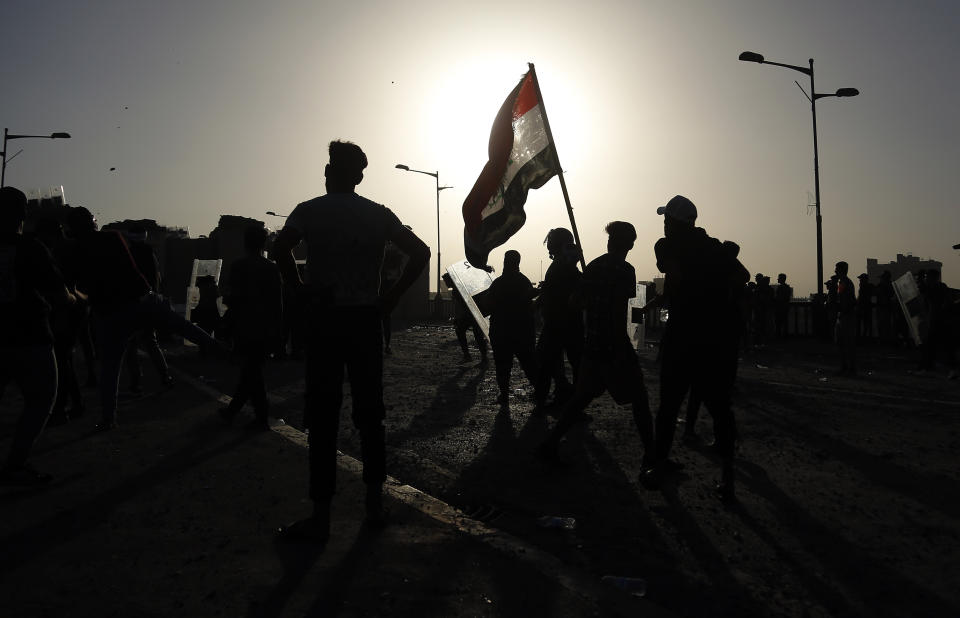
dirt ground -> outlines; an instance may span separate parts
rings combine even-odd
[[[658,492],[645,491],[636,480],[643,452],[629,413],[604,394],[588,409],[595,421],[577,427],[561,445],[562,466],[547,466],[531,455],[556,418],[531,415],[530,389],[515,367],[510,410],[500,410],[492,367],[463,362],[451,326],[428,324],[394,333],[394,355],[384,361],[389,474],[554,557],[594,582],[608,574],[645,579],[647,600],[679,616],[960,616],[960,486],[956,454],[960,441],[960,384],[937,374],[915,375],[912,351],[870,346],[860,348],[861,378],[836,377],[834,347],[804,339],[772,344],[742,357],[735,407],[740,432],[737,503],[725,507],[712,494],[719,467],[708,446],[712,423],[704,411],[696,428],[704,440],[690,445],[677,440],[672,456],[682,467]],[[30,600],[28,616],[99,615],[396,615],[445,616],[578,615],[592,606],[560,604],[561,588],[512,568],[510,556],[492,556],[467,565],[442,550],[463,547],[463,538],[427,525],[415,512],[379,542],[361,536],[351,522],[334,525],[341,546],[319,557],[276,558],[268,543],[271,526],[303,514],[303,455],[279,448],[277,441],[222,432],[213,401],[184,384],[167,393],[150,390],[143,400],[122,400],[120,431],[108,437],[70,436],[65,428],[49,428],[36,454],[38,467],[70,452],[76,464],[44,494],[3,494],[3,589],[7,599]],[[302,364],[278,360],[267,365],[274,414],[299,427],[303,403]],[[199,358],[195,351],[169,350],[172,365],[213,392],[230,393],[236,370]],[[359,459],[359,441],[350,421],[348,396],[342,414],[340,449]],[[640,351],[652,408],[658,405],[655,347]],[[136,588],[135,604],[98,615],[89,611],[120,591]],[[536,521],[545,514],[576,518],[573,531],[542,529]],[[3,403],[3,436],[11,431],[16,398],[8,392]],[[341,507],[359,491],[354,478],[338,496]],[[517,603],[497,606],[484,581]],[[160,439],[154,434],[163,422],[180,432]],[[221,507],[225,498],[239,505],[224,522]],[[48,598],[37,598],[37,582],[47,581]],[[105,584],[93,569],[118,578]],[[540,593],[554,604],[531,602]],[[84,545],[102,543],[103,555]]]
[[[960,383],[945,380],[946,370],[931,375],[915,375],[913,351],[864,345],[860,353],[861,378],[836,377],[836,349],[807,339],[771,344],[743,356],[735,408],[739,426],[738,502],[724,508],[711,492],[719,469],[705,442],[675,444],[673,457],[683,468],[660,492],[645,491],[637,482],[642,450],[629,413],[604,395],[588,409],[596,420],[573,431],[560,449],[566,463],[558,469],[541,464],[530,455],[555,419],[532,416],[529,388],[515,367],[512,385],[520,390],[506,414],[500,413],[492,367],[485,370],[474,363],[458,364],[459,350],[450,328],[422,327],[399,333],[385,372],[392,474],[500,528],[530,541],[598,577],[609,574],[647,579],[648,599],[681,615],[780,616],[946,616],[960,613],[960,498],[956,452],[960,443]],[[648,345],[641,354],[653,411],[659,406],[654,346]],[[576,517],[578,527],[570,533],[541,530],[535,522],[542,514]],[[712,423],[704,411],[696,429],[709,441]],[[359,454],[356,437],[347,425],[343,437],[349,450]]]

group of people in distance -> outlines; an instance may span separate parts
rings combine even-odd
[[[84,207],[70,208],[66,222],[72,237],[68,244],[60,229],[42,230],[37,239],[22,236],[26,212],[26,196],[13,186],[0,189],[0,321],[5,325],[0,336],[0,393],[11,380],[16,382],[24,395],[24,409],[16,425],[10,454],[0,470],[0,482],[7,484],[44,484],[52,478],[27,464],[27,458],[54,408],[64,411],[63,399],[68,390],[74,406],[70,413],[77,417],[83,410],[72,366],[73,344],[82,337],[88,315],[96,333],[99,370],[94,382],[99,388],[102,418],[95,429],[108,432],[117,426],[117,405],[119,381],[124,356],[135,356],[136,346],[156,347],[155,335],[148,337],[157,328],[176,333],[212,351],[223,347],[208,334],[173,311],[144,274],[150,269],[139,265],[126,240],[118,231],[99,231],[94,216]],[[171,380],[161,353],[157,360],[165,384]],[[61,404],[57,402],[59,376],[66,377],[61,388]]]

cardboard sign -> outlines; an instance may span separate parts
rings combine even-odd
[[[912,339],[919,346],[925,336],[928,323],[927,312],[912,273],[908,272],[893,282],[893,287],[898,301],[906,319]]]
[[[450,277],[456,290],[464,300],[469,311],[489,341],[489,320],[485,317],[490,311],[484,311],[480,308],[484,305],[484,293],[492,283],[493,279],[490,273],[474,267],[467,261],[462,261],[447,267],[447,273]]]

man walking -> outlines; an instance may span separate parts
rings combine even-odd
[[[729,367],[731,355],[735,358],[738,335],[729,325],[736,315],[737,293],[749,279],[749,273],[735,257],[736,253],[695,225],[698,210],[688,198],[678,195],[656,211],[664,217],[664,238],[656,244],[658,268],[665,274],[664,288],[670,308],[670,316],[663,339],[661,355],[660,408],[656,421],[658,477],[664,472],[672,442],[678,413],[685,394],[691,389],[700,396],[713,417],[717,449],[721,457],[722,475],[718,488],[721,500],[732,500],[734,496],[734,480],[733,461],[736,433],[730,399],[734,373]]]
[[[521,255],[515,250],[505,251],[502,275],[492,282],[487,292],[490,309],[490,338],[499,390],[498,404],[508,407],[510,392],[510,375],[515,355],[530,383],[536,387],[538,372],[535,350],[535,328],[532,302],[537,293],[528,278],[520,272]]]
[[[367,524],[375,526],[383,525],[382,486],[386,477],[382,375],[383,359],[381,316],[391,311],[429,262],[429,248],[387,208],[355,193],[355,188],[362,180],[368,159],[359,146],[350,142],[334,141],[329,144],[329,163],[325,166],[326,194],[296,206],[275,242],[276,259],[286,283],[303,288],[292,253],[301,240],[307,243],[307,278],[308,314],[305,425],[309,429],[310,495],[314,505],[312,516],[279,530],[281,541],[325,543],[329,537],[330,509],[336,482],[336,447],[345,368],[349,377],[353,402],[353,421],[360,434],[363,458],[363,480],[366,485]],[[384,250],[388,240],[409,258],[395,286],[378,294]]]
[[[243,359],[237,385],[230,403],[219,412],[228,421],[232,420],[248,401],[254,406],[255,419],[246,426],[251,431],[269,431],[268,416],[269,408],[263,370],[268,354],[275,347],[280,335],[283,308],[281,278],[276,264],[265,258],[263,253],[268,231],[261,225],[251,225],[244,230],[244,245],[245,255],[232,263],[225,299],[229,308],[230,324],[234,337],[234,350]]]
[[[575,244],[573,234],[565,228],[550,229],[545,241],[552,262],[545,275],[537,302],[543,322],[541,333],[537,345],[538,362],[540,369],[537,388],[537,409],[541,410],[545,406],[551,383],[555,384],[555,402],[561,403],[572,397],[573,387],[566,377],[564,355],[569,361],[572,369],[573,381],[575,384],[583,349],[583,329],[582,318],[578,310],[572,305],[571,300],[579,285],[582,275],[577,266],[581,250]]]
[[[583,354],[572,397],[564,407],[560,419],[538,450],[538,455],[547,460],[557,460],[559,442],[575,423],[590,419],[583,411],[596,396],[607,390],[619,405],[631,403],[634,421],[644,447],[640,482],[652,489],[653,441],[653,424],[642,370],[626,329],[627,301],[636,295],[636,278],[634,268],[625,259],[637,239],[633,224],[616,220],[605,227],[608,236],[607,253],[593,260],[586,267],[574,303],[583,308],[585,337]]]

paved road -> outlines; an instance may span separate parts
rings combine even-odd
[[[492,368],[457,363],[459,352],[451,328],[431,326],[398,332],[385,371],[391,496],[403,524],[376,540],[357,530],[358,484],[349,457],[360,453],[345,401],[341,437],[345,481],[337,502],[336,541],[322,556],[278,553],[268,542],[272,525],[303,513],[304,454],[296,442],[303,401],[302,365],[293,361],[271,362],[267,368],[274,413],[290,426],[253,440],[218,424],[215,398],[231,390],[235,367],[217,365],[188,349],[171,349],[171,361],[183,379],[172,392],[153,390],[148,367],[147,397],[122,404],[123,423],[117,435],[90,437],[93,418],[46,432],[36,459],[61,475],[56,485],[42,494],[0,492],[6,561],[0,571],[5,607],[30,607],[29,615],[61,615],[72,599],[88,615],[91,598],[105,597],[103,615],[130,615],[117,600],[135,601],[133,615],[331,615],[650,615],[662,607],[681,615],[780,616],[960,614],[960,571],[953,569],[960,532],[960,483],[954,457],[960,444],[960,390],[956,382],[910,374],[911,358],[896,350],[867,350],[858,381],[832,376],[833,348],[802,341],[756,350],[742,359],[736,410],[740,428],[739,503],[724,509],[711,494],[717,464],[704,444],[677,444],[673,458],[684,467],[660,492],[646,492],[636,482],[642,451],[628,412],[602,396],[590,409],[596,420],[575,430],[561,448],[564,466],[545,467],[530,455],[554,419],[534,416],[526,393],[513,397],[508,415],[499,410]],[[643,604],[600,584],[605,574],[644,578],[649,588]],[[18,399],[9,393],[0,406],[0,447],[6,446]],[[641,354],[652,405],[657,408],[655,349]],[[573,531],[544,530],[535,521],[546,514],[576,518]],[[704,413],[697,430],[708,436],[710,421]],[[44,595],[47,581],[60,596]],[[151,585],[155,595],[134,592]],[[516,372],[515,387],[527,389]]]

